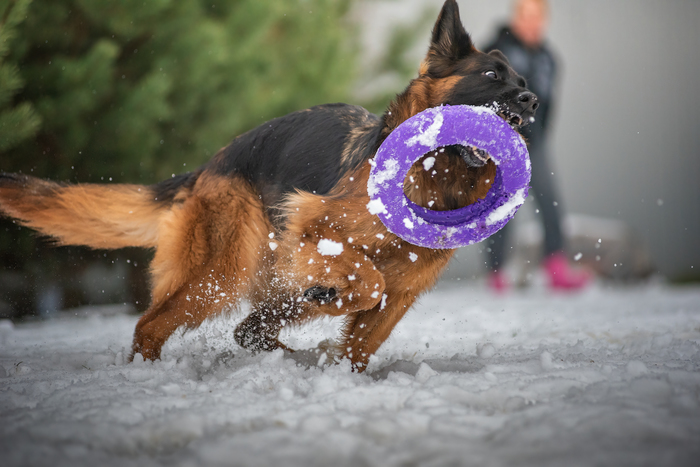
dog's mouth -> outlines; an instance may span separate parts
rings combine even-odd
[[[491,156],[485,151],[475,147],[471,146],[457,145],[453,145],[452,148],[458,152],[462,159],[466,162],[467,166],[474,168],[483,167],[487,163]]]
[[[523,118],[520,114],[511,111],[507,109],[502,109],[497,112],[497,115],[504,119],[513,129],[517,129],[522,126],[525,122]]]
[[[533,122],[535,118],[531,115],[527,116],[531,112],[526,111],[526,117],[519,113],[512,110],[505,104],[500,104],[495,101],[490,104],[485,106],[491,109],[500,117],[510,125],[516,131],[523,126]]]

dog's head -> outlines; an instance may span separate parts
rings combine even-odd
[[[534,117],[538,104],[536,95],[527,89],[525,80],[511,68],[507,59],[499,50],[486,53],[478,51],[461,23],[458,7],[455,0],[446,0],[433,29],[429,51],[421,67],[420,76],[429,80],[431,91],[430,107],[445,104],[456,105],[461,104],[490,106],[512,126],[517,127],[529,123]]]
[[[477,50],[461,22],[456,0],[446,0],[433,29],[430,46],[426,57],[421,65],[419,77],[413,80],[406,90],[393,101],[384,117],[385,135],[408,118],[428,108],[443,105],[474,105],[490,107],[516,129],[531,122],[538,106],[536,95],[527,89],[525,80],[511,68],[505,56],[499,51],[484,53]],[[485,197],[495,177],[496,167],[488,154],[473,146],[451,145],[441,154],[445,157],[437,158],[431,173],[421,169],[422,159],[414,165],[404,183],[404,191],[411,201],[424,207],[438,210],[455,209],[474,202]],[[455,162],[461,158],[467,165]]]

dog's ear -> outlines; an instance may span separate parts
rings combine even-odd
[[[510,66],[510,63],[508,59],[500,50],[496,49],[493,50],[489,52],[489,56],[490,55],[498,58]]]
[[[421,74],[426,73],[436,76],[442,76],[450,73],[451,65],[475,51],[471,38],[462,25],[456,0],[447,0],[444,4],[433,29],[430,47],[426,58],[421,70]]]

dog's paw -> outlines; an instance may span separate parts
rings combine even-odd
[[[338,342],[332,339],[325,339],[317,344],[317,350],[321,353],[317,363],[318,367],[338,364],[344,354]]]
[[[336,297],[337,295],[336,289],[332,287],[314,286],[304,291],[303,296],[305,301],[318,301],[322,304],[328,303]]]

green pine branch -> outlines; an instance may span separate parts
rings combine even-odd
[[[24,82],[17,66],[12,63],[8,63],[6,59],[9,53],[12,40],[16,38],[18,25],[25,19],[31,0],[0,0],[0,118],[0,153],[9,150],[35,135],[41,126],[41,119],[35,112],[31,103],[23,102],[13,105],[13,98],[24,87]]]

